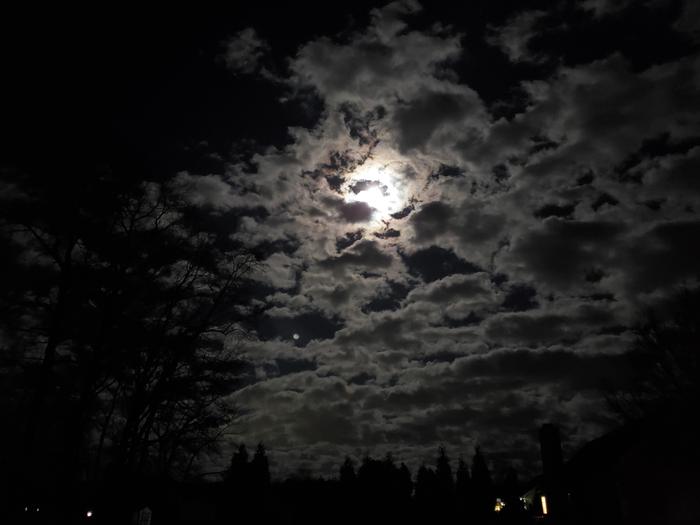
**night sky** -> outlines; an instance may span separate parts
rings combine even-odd
[[[645,310],[662,305],[676,290],[698,284],[700,245],[700,4],[692,1],[566,0],[517,3],[515,10],[500,2],[398,2],[252,3],[220,10],[174,9],[152,12],[115,8],[98,12],[22,12],[3,17],[3,170],[24,170],[50,177],[70,177],[71,170],[105,170],[147,180],[173,177],[192,203],[229,220],[230,236],[255,252],[265,264],[254,276],[259,315],[236,351],[249,364],[247,384],[231,396],[240,414],[222,456],[205,459],[205,468],[222,467],[235,444],[265,442],[276,476],[303,468],[334,476],[343,457],[390,453],[413,468],[433,459],[440,444],[454,460],[480,444],[495,469],[512,463],[528,471],[538,470],[537,429],[546,421],[560,424],[567,453],[615,425],[603,399],[603,385],[625,371],[622,357],[633,338],[631,329]]]

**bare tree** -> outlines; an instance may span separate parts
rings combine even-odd
[[[660,413],[671,408],[686,409],[700,406],[700,289],[687,289],[671,299],[665,310],[649,312],[635,330],[636,338],[627,356],[629,373],[624,382],[608,389],[607,398],[612,409],[626,419],[635,420]]]
[[[17,459],[25,471],[47,466],[50,444],[61,453],[51,457],[63,473],[95,474],[108,462],[127,472],[188,472],[199,453],[215,444],[232,420],[233,410],[225,397],[240,384],[241,363],[236,359],[231,345],[245,334],[241,323],[252,314],[247,301],[247,275],[258,265],[254,256],[232,242],[229,231],[217,228],[206,211],[192,206],[177,188],[167,183],[126,183],[105,178],[66,188],[21,180],[3,204],[2,241],[13,257],[3,261],[14,281],[3,282],[2,312],[3,372],[21,392],[15,393],[18,430],[13,443],[22,450]]]

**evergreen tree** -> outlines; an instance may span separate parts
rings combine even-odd
[[[472,464],[472,482],[473,504],[472,508],[473,514],[477,521],[484,523],[488,523],[493,516],[493,511],[495,503],[492,480],[487,463],[479,447],[476,447],[475,453]]]
[[[262,443],[259,443],[250,465],[252,481],[256,488],[261,492],[265,492],[269,489],[270,483],[270,479],[269,464],[265,449]]]
[[[468,465],[460,455],[458,462],[458,468],[456,474],[456,491],[459,495],[464,496],[469,492],[470,484],[470,475]]]
[[[413,491],[413,484],[411,475],[410,471],[407,466],[402,462],[399,469],[399,482],[401,497],[402,501],[407,501],[411,498]]]
[[[350,457],[346,455],[344,462],[340,468],[340,482],[344,487],[349,488],[355,484],[356,480],[356,475],[354,467],[354,463]]]
[[[436,484],[436,505],[435,512],[440,521],[446,521],[450,519],[453,513],[454,497],[454,481],[450,464],[445,449],[441,446],[437,457],[435,474]]]
[[[426,508],[432,505],[435,499],[436,487],[436,476],[434,471],[422,464],[417,473],[415,492],[415,496],[419,507]]]
[[[367,455],[363,460],[363,462],[358,472],[358,482],[361,500],[368,508],[372,510],[376,519],[384,517],[383,512],[387,506],[386,501],[388,493],[387,478],[385,474],[387,466],[384,461],[376,460]]]
[[[471,504],[471,480],[468,465],[460,455],[458,462],[458,468],[456,474],[456,496],[458,508],[463,515],[468,514]]]
[[[250,470],[249,456],[245,444],[241,444],[233,455],[230,464],[230,466],[225,478],[226,483],[225,490],[222,494],[222,509],[228,521],[246,519],[251,510],[250,505],[247,504],[241,505],[241,502],[250,503],[250,499],[253,494],[250,483]]]
[[[358,522],[359,511],[357,503],[358,479],[355,469],[354,461],[347,455],[344,461],[340,468],[340,501],[345,510],[341,516],[339,522],[349,524]]]
[[[436,463],[436,475],[440,492],[445,495],[451,495],[454,490],[454,481],[450,464],[444,447],[439,447],[439,454]]]
[[[236,452],[233,454],[227,475],[227,479],[232,482],[235,483],[244,481],[247,477],[249,464],[249,456],[245,444],[241,444]]]

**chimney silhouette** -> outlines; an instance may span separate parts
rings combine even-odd
[[[551,423],[543,424],[539,432],[543,473],[543,486],[550,523],[563,523],[566,507],[566,490],[564,478],[564,467],[560,435],[558,426]]]
[[[559,430],[557,426],[551,423],[543,424],[540,430],[540,437],[541,455],[543,467],[543,471],[545,478],[556,478],[561,476],[563,469],[563,460]]]

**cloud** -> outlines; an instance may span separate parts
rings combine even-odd
[[[184,171],[177,174],[174,180],[175,184],[180,192],[194,205],[204,207],[209,207],[220,210],[231,208],[237,205],[242,207],[245,203],[236,195],[230,183],[221,176],[216,174],[202,175],[194,175]]]
[[[357,201],[359,202],[342,203],[339,207],[339,216],[345,221],[351,223],[356,223],[367,222],[372,219],[373,209],[368,203]]]
[[[536,62],[542,59],[536,55],[529,49],[528,44],[531,39],[536,33],[536,26],[547,14],[543,11],[525,11],[516,15],[507,21],[506,24],[500,27],[490,27],[490,34],[487,38],[487,42],[500,48],[512,62],[525,62],[527,61]]]
[[[394,120],[398,136],[397,140],[399,149],[403,154],[413,149],[422,149],[427,145],[430,139],[442,125],[459,121],[479,104],[478,97],[470,100],[462,94],[451,93],[429,92],[408,104],[399,106],[394,116]]]
[[[266,211],[242,216],[233,238],[248,245],[265,246],[271,290],[265,299],[264,344],[246,354],[256,363],[259,381],[236,395],[236,402],[249,410],[239,433],[281,447],[288,461],[307,462],[311,450],[326,464],[361,445],[375,452],[393,447],[416,464],[440,441],[463,453],[480,440],[504,461],[533,461],[538,455],[530,435],[540,422],[556,420],[566,427],[573,445],[591,437],[609,422],[598,386],[613,371],[633,335],[628,329],[641,309],[663,301],[675,287],[698,281],[697,258],[699,192],[697,182],[700,63],[693,53],[635,63],[629,53],[601,44],[583,56],[551,44],[551,35],[568,28],[615,22],[627,3],[594,2],[565,6],[555,12],[515,11],[490,24],[486,42],[507,68],[493,82],[507,79],[523,99],[509,116],[491,115],[475,87],[480,83],[459,70],[485,52],[452,26],[413,23],[426,15],[415,2],[397,2],[371,11],[367,27],[354,27],[340,38],[318,36],[300,44],[288,59],[288,77],[274,80],[285,85],[290,101],[312,91],[323,111],[311,128],[289,128],[290,144],[256,153],[247,165],[231,163],[223,175],[182,176],[197,200],[219,210],[261,207]],[[372,187],[400,197],[388,214],[354,198]],[[243,68],[255,72],[267,48],[254,33],[244,55],[252,57]]]
[[[475,265],[456,256],[453,251],[449,250],[434,245],[427,248],[418,250],[410,254],[402,254],[402,258],[410,274],[421,277],[426,282],[431,282],[448,276],[454,274],[467,274],[479,272],[480,268]]]
[[[452,36],[443,37],[409,30],[403,20],[406,15],[419,10],[418,4],[407,2],[394,2],[380,9],[373,10],[370,24],[365,31],[354,35],[351,43],[340,43],[324,36],[301,47],[291,65],[295,75],[294,80],[301,85],[309,85],[318,91],[328,104],[350,103],[370,111],[378,105],[384,106],[398,97],[404,100],[414,99],[416,91],[421,91],[424,87],[440,85],[439,81],[430,75],[425,77],[424,72],[430,72],[443,62],[457,55],[460,50],[459,40]]]
[[[580,6],[584,9],[592,12],[597,17],[613,14],[623,10],[633,3],[632,0],[585,0],[580,2]]]
[[[351,267],[359,267],[367,269],[383,269],[389,267],[392,263],[393,257],[381,250],[377,242],[370,240],[364,240],[356,244],[339,256],[325,259],[318,263],[321,268],[329,269],[335,271],[341,271]]]
[[[242,30],[230,38],[225,43],[225,49],[222,56],[227,68],[236,73],[251,74],[258,70],[262,59],[268,49],[267,43],[259,36],[254,28],[249,27]]]
[[[588,222],[568,221],[555,218],[545,219],[543,227],[530,230],[514,241],[511,251],[504,257],[518,268],[520,275],[529,275],[532,279],[547,283],[558,289],[566,289],[580,284],[591,277],[591,272],[599,268],[605,268],[615,259],[619,241],[624,231],[623,225],[607,222]]]

